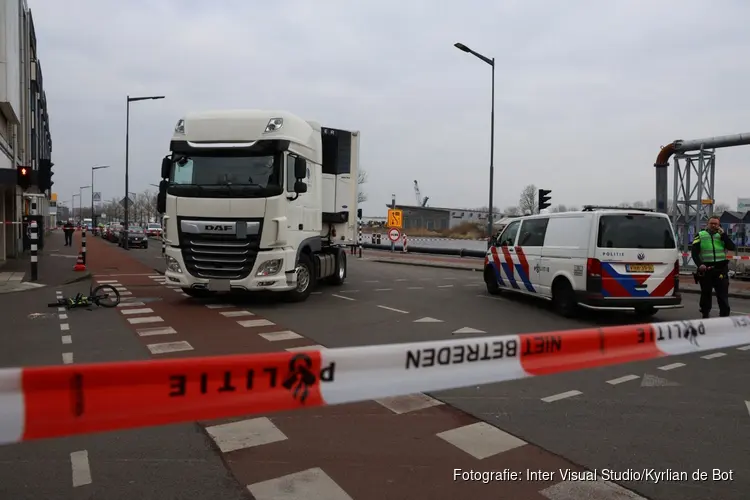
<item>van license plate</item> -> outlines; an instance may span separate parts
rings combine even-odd
[[[640,272],[645,273],[654,273],[654,264],[626,264],[626,271],[629,272],[636,273]]]
[[[230,280],[215,279],[211,279],[208,283],[208,287],[209,291],[226,292],[230,291],[231,286],[230,285]]]

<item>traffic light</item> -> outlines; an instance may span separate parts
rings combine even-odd
[[[51,169],[54,164],[48,159],[41,159],[39,163],[38,178],[38,185],[41,192],[44,192],[52,189],[53,182],[52,177],[54,174]]]
[[[538,192],[538,213],[542,210],[551,206],[550,199],[551,201],[551,190],[539,189]]]
[[[23,190],[27,190],[31,184],[31,171],[30,167],[22,166],[17,166],[17,183]]]

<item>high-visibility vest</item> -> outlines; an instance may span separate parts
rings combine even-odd
[[[716,233],[711,235],[708,231],[704,230],[699,232],[696,238],[694,239],[694,243],[700,243],[700,256],[703,263],[712,263],[727,260],[725,245],[720,234]]]

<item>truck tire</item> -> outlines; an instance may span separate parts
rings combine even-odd
[[[301,253],[299,259],[297,266],[297,288],[287,292],[285,297],[288,302],[302,302],[306,300],[313,290],[316,284],[316,275],[313,262],[307,253]]]
[[[347,273],[347,260],[346,253],[342,248],[337,251],[335,262],[336,266],[336,270],[333,275],[327,278],[327,283],[331,285],[342,285],[345,281]]]

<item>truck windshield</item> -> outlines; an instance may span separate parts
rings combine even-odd
[[[177,160],[173,165],[170,183],[178,185],[220,186],[257,186],[263,188],[281,185],[280,170],[275,156],[177,156]]]

